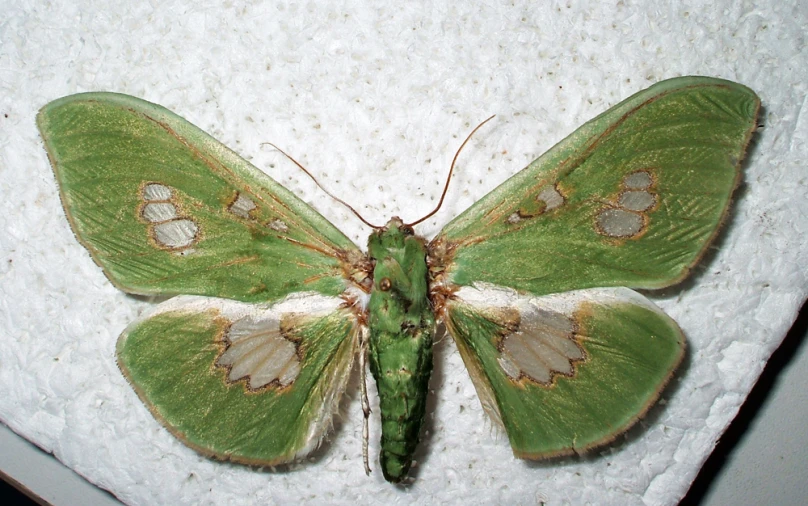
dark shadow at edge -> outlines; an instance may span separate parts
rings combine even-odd
[[[50,502],[41,497],[34,491],[27,486],[0,469],[0,504],[28,506],[40,505],[41,506],[51,506]],[[119,501],[118,497],[111,492],[91,482],[83,475],[65,465],[52,453],[46,450],[18,433],[8,426],[0,422],[19,438],[26,445],[30,448],[32,452],[36,452],[54,459],[72,473],[74,473],[94,486],[102,493]]]
[[[808,330],[808,304],[804,304],[797,318],[780,346],[772,355],[755,385],[733,421],[719,440],[716,447],[703,466],[688,492],[679,504],[683,506],[698,505],[703,501],[737,445],[744,437],[770,396],[771,392],[777,384],[780,372],[791,363],[799,350],[805,343]]]
[[[0,497],[4,504],[32,506],[35,505],[49,505],[49,503],[40,498],[32,491],[5,473],[0,472]]]

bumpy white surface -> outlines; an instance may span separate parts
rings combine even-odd
[[[514,504],[675,504],[683,494],[785,334],[805,298],[808,225],[806,194],[808,53],[804,49],[808,11],[801,0],[774,1],[763,7],[727,0],[672,2],[474,2],[341,2],[151,2],[107,1],[31,2],[4,5],[0,28],[0,421],[129,504],[415,503]],[[636,91],[664,78],[694,74],[717,76],[742,82],[761,94],[765,128],[755,137],[733,211],[714,251],[688,282],[652,297],[679,322],[689,339],[689,357],[661,404],[625,438],[591,457],[531,464],[513,459],[505,437],[497,435],[485,418],[452,340],[438,342],[427,432],[419,450],[415,485],[403,490],[387,484],[378,472],[366,479],[361,466],[361,413],[355,380],[329,443],[307,463],[279,473],[208,461],[180,444],[148,414],[115,366],[114,347],[118,332],[154,303],[117,292],[72,235],[60,205],[56,186],[33,121],[37,110],[50,100],[79,91],[110,90],[135,95],[168,107],[214,135],[316,207],[362,246],[369,230],[313,186],[302,173],[262,142],[275,142],[312,170],[329,189],[355,205],[367,218],[379,224],[394,214],[412,221],[433,207],[458,143],[482,118],[498,115],[464,150],[444,208],[418,230],[431,237],[451,218],[587,120]],[[378,453],[378,423],[372,418],[371,453]]]

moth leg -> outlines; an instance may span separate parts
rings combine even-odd
[[[368,399],[366,382],[367,376],[367,371],[366,367],[368,347],[368,327],[362,327],[360,338],[360,344],[359,357],[361,400],[364,418],[363,423],[363,445],[362,449],[364,466],[366,475],[370,475],[368,444],[369,436],[369,418],[371,412]]]

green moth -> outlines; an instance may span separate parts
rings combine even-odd
[[[634,289],[658,289],[680,282],[701,258],[727,213],[746,147],[755,128],[760,99],[745,86],[712,78],[686,77],[663,81],[625,100],[586,124],[450,222],[429,242],[396,217],[372,232],[366,254],[307,204],[199,129],[162,107],[123,94],[91,93],[68,96],[46,105],[37,121],[60,187],[63,205],[74,232],[114,285],[131,294],[177,295],[128,327],[118,340],[117,359],[124,374],[153,415],[184,443],[208,456],[247,464],[276,465],[302,457],[319,445],[328,430],[357,355],[362,372],[366,470],[368,405],[364,389],[365,360],[378,386],[382,429],[380,466],[386,479],[395,483],[406,479],[423,422],[436,323],[443,322],[457,344],[487,414],[505,429],[516,457],[537,459],[580,452],[611,441],[643,416],[659,395],[684,355],[685,340],[676,323]]]

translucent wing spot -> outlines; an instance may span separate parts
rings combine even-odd
[[[241,193],[237,193],[235,199],[228,207],[229,212],[239,217],[246,219],[252,219],[255,217],[250,215],[251,211],[257,209],[257,206],[253,200]],[[274,218],[264,223],[264,225],[274,231],[284,233],[288,231],[289,229],[288,225],[282,220],[278,218]]]
[[[644,220],[642,214],[621,209],[608,208],[600,211],[597,216],[596,221],[596,229],[602,235],[617,238],[631,237],[640,233],[644,227]]]
[[[287,337],[278,320],[260,320],[247,316],[233,322],[224,337],[225,347],[216,361],[216,365],[228,369],[226,381],[234,383],[244,379],[250,390],[255,390],[274,384],[283,387],[291,385],[300,373],[300,359],[298,355],[297,343]]]
[[[564,204],[564,198],[554,185],[548,185],[540,191],[537,197],[537,200],[544,202],[546,205],[544,212],[558,208]]]
[[[633,189],[642,190],[650,188],[653,183],[653,179],[649,172],[643,171],[638,171],[627,175],[623,181],[623,186],[628,189]]]
[[[289,229],[288,225],[283,221],[279,219],[273,219],[267,223],[267,227],[278,232],[287,232]]]
[[[169,201],[172,197],[172,192],[170,188],[164,185],[155,183],[148,183],[143,190],[143,200],[148,202],[151,201]]]
[[[656,196],[653,194],[646,191],[626,191],[621,194],[618,202],[622,208],[633,211],[645,211],[650,209],[656,205]]]
[[[506,222],[510,224],[516,224],[522,221],[522,219],[518,213],[514,212],[507,218]]]
[[[558,375],[570,376],[574,375],[574,364],[585,359],[585,353],[575,340],[575,324],[571,319],[560,313],[534,308],[520,311],[520,322],[512,332],[504,336],[500,344],[500,356],[498,361],[504,372],[511,378],[515,380],[525,377],[537,383],[548,385],[552,384],[554,377]]]
[[[185,256],[190,254],[194,251],[187,248],[197,241],[199,236],[199,228],[196,222],[191,219],[181,215],[178,206],[174,200],[175,192],[171,187],[158,183],[146,183],[142,188],[140,194],[143,202],[140,206],[140,217],[149,224],[149,235],[158,247],[173,250],[178,254]]]
[[[616,203],[608,205],[597,212],[595,220],[595,230],[602,235],[615,238],[629,238],[636,237],[643,233],[647,227],[649,219],[647,211],[651,211],[657,206],[657,195],[652,189],[654,182],[653,176],[647,170],[642,170],[625,175],[621,184],[623,191],[618,195]]]
[[[172,203],[166,202],[162,202],[156,203],[152,202],[143,206],[142,215],[145,220],[152,223],[158,223],[168,221],[177,218],[177,212],[176,208]]]
[[[517,211],[513,212],[506,218],[505,222],[512,225],[518,224],[524,220],[535,217],[560,207],[564,204],[565,199],[555,185],[545,185],[535,197],[529,196],[520,203]]]
[[[163,246],[173,249],[184,248],[193,244],[197,236],[198,228],[194,221],[187,219],[179,219],[156,224],[153,229],[155,241]]]
[[[250,218],[249,213],[258,206],[254,203],[251,199],[240,193],[239,193],[236,199],[228,208],[230,212],[242,218],[248,219]]]

